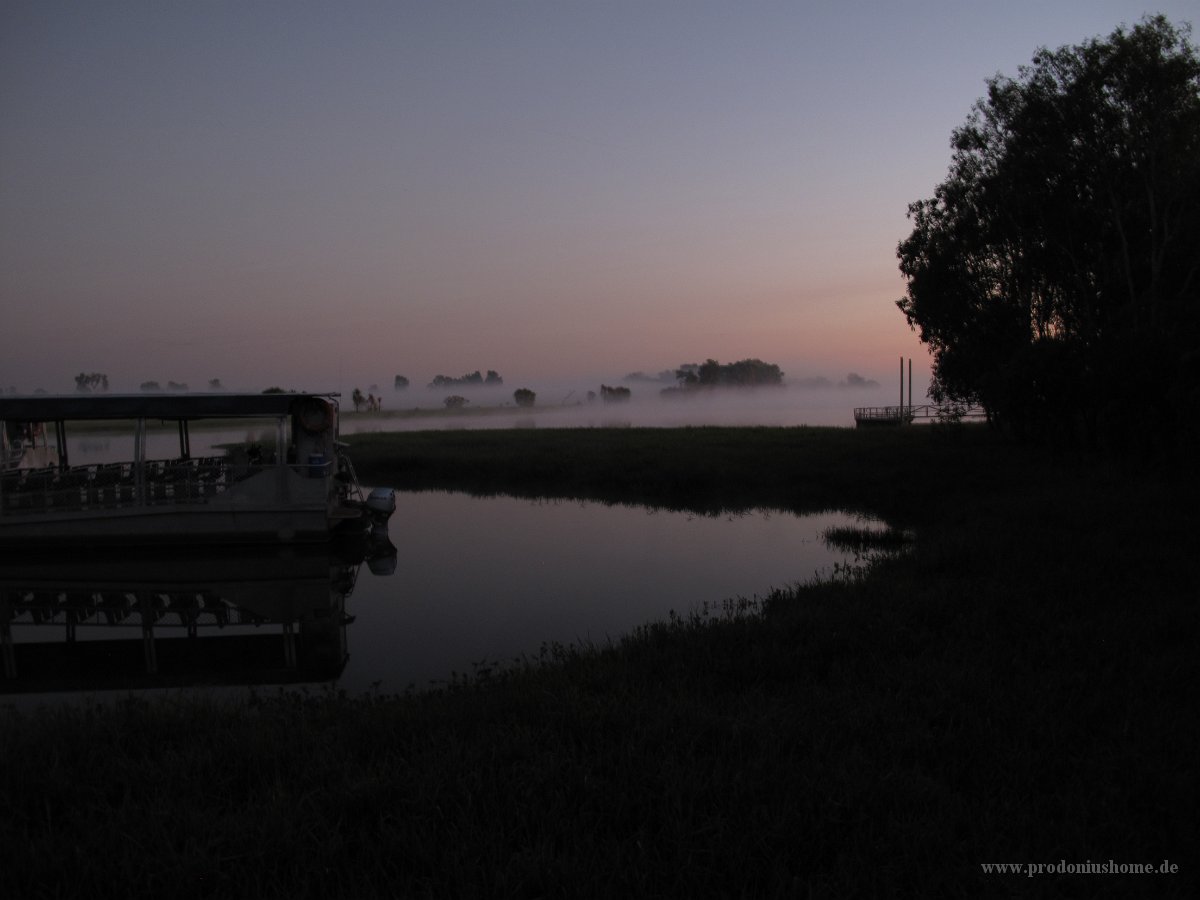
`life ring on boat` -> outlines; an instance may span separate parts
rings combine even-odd
[[[328,404],[317,398],[309,398],[298,403],[295,415],[298,422],[303,429],[310,433],[321,433],[327,430],[331,423],[331,416]]]

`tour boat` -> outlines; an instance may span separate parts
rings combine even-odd
[[[338,433],[338,394],[259,393],[177,394],[34,396],[0,396],[0,433],[3,439],[3,470],[0,476],[0,545],[52,543],[139,545],[159,542],[182,544],[241,543],[274,544],[327,541],[339,534],[383,529],[395,506],[394,491],[380,487],[365,496]],[[222,455],[191,455],[190,423],[221,420],[234,427],[254,423],[270,427],[275,440],[236,448]],[[88,433],[120,431],[132,445],[132,458],[73,466],[68,456],[68,426]],[[178,432],[178,456],[150,458],[147,436],[165,423]]]

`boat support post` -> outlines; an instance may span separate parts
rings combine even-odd
[[[134,455],[134,476],[136,504],[145,506],[146,500],[145,467],[146,437],[146,427],[144,418],[136,419]]]
[[[65,471],[69,466],[66,436],[65,424],[64,420],[59,419],[54,422],[56,437],[56,445],[58,457],[58,463],[60,471]]]
[[[277,478],[277,499],[282,503],[289,503],[289,492],[287,476],[286,429],[286,417],[281,415],[276,419],[276,450],[275,459]]]

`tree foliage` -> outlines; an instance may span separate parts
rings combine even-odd
[[[76,390],[81,393],[100,392],[107,392],[109,388],[109,383],[107,374],[98,372],[86,373],[80,373],[75,376]]]
[[[436,375],[433,380],[426,386],[430,389],[438,389],[448,387],[464,387],[497,386],[503,385],[503,378],[494,370],[488,370],[486,376],[477,370],[457,378],[443,375]]]
[[[620,386],[610,386],[601,384],[600,393],[601,398],[604,403],[617,403],[628,402],[632,397],[631,391],[628,387]]]
[[[514,391],[514,401],[518,407],[529,408],[534,407],[536,400],[536,393],[528,388],[521,388]]]
[[[934,356],[934,399],[982,402],[992,419],[1030,437],[1094,440],[1131,432],[1177,438],[1200,403],[1200,334],[1197,297],[1200,260],[1200,59],[1187,31],[1158,16],[1078,46],[1039,50],[1015,78],[996,76],[954,138],[950,173],[931,198],[909,205],[913,231],[897,250],[908,292],[897,304]]]
[[[675,376],[682,388],[719,387],[750,387],[783,385],[783,373],[778,365],[767,363],[755,358],[742,360],[734,363],[722,364],[712,358],[701,364],[683,364],[675,372]]]

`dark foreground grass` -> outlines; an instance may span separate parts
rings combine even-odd
[[[355,437],[360,475],[374,483],[647,502],[705,510],[761,505],[804,510],[835,506],[877,511],[918,536],[907,552],[876,564],[866,577],[810,585],[692,619],[650,625],[613,647],[548,649],[545,660],[429,694],[351,698],[332,693],[265,697],[243,708],[186,700],[8,715],[0,719],[0,858],[5,896],[533,897],[1192,896],[1197,884],[1197,660],[1196,479],[1187,473],[1130,471],[1083,459],[1046,459],[1000,442],[984,429],[907,429],[883,433],[811,429],[608,430],[435,433]],[[980,863],[1175,862],[1176,875],[985,875]]]

